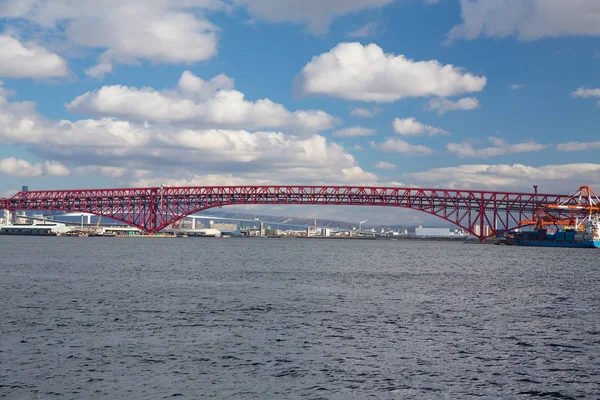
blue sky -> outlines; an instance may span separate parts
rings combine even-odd
[[[529,190],[535,183],[545,192],[571,192],[586,183],[600,187],[600,138],[600,4],[595,0],[552,1],[534,0],[277,0],[79,0],[3,0],[0,7],[0,194],[11,195],[23,184],[42,189],[171,185],[286,184],[329,184],[442,187],[499,190]],[[348,219],[348,210],[309,211]],[[385,211],[371,210],[373,219],[384,218]]]

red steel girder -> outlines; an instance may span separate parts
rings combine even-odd
[[[209,208],[230,205],[252,204],[269,205],[279,204],[379,206],[413,209],[433,215],[450,222],[482,240],[502,232],[529,225],[536,210],[552,204],[575,204],[576,200],[567,195],[424,188],[410,188],[343,186],[223,186],[127,188],[111,189],[22,191],[7,199],[0,199],[0,208],[11,210],[55,210],[67,212],[85,212],[110,218],[139,228],[148,233],[156,233],[186,216]],[[480,226],[490,226],[489,232],[485,232]],[[548,210],[558,215],[560,210]]]

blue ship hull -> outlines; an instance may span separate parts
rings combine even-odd
[[[551,247],[581,248],[600,248],[600,241],[591,240],[587,240],[570,242],[564,241],[547,240],[545,241],[531,240],[513,239],[514,243],[519,246]]]

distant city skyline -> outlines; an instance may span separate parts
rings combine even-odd
[[[46,189],[180,185],[323,184],[432,187],[530,191],[535,183],[541,192],[571,193],[584,183],[600,189],[600,138],[600,9],[596,0],[574,0],[566,8],[557,2],[498,0],[367,0],[346,1],[238,0],[130,0],[124,3],[111,0],[7,0],[0,3],[0,197],[13,194],[26,184],[32,189]],[[342,207],[279,207],[237,206],[227,210],[351,221],[387,222],[444,226],[444,222],[417,211]]]

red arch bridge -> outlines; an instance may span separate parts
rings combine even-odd
[[[15,211],[19,210],[84,212],[110,218],[139,228],[146,233],[156,233],[188,215],[210,208],[231,205],[317,205],[397,207],[416,210],[436,216],[463,229],[481,240],[509,230],[534,224],[535,214],[548,205],[562,204],[571,206],[568,212],[572,214],[578,201],[575,195],[571,195],[416,188],[400,188],[343,186],[230,186],[208,187],[166,187],[106,189],[22,191],[9,198],[0,198],[0,209]],[[566,211],[556,207],[546,211],[559,215]],[[485,225],[490,229],[482,229]]]

